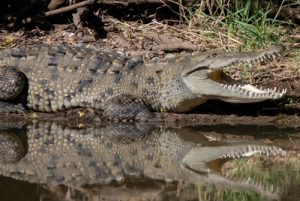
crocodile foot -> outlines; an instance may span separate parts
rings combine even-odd
[[[4,164],[13,163],[19,161],[25,154],[25,148],[20,139],[13,133],[3,130],[5,131],[0,131],[0,163]]]
[[[128,119],[141,121],[145,121],[148,119],[152,118],[154,115],[149,109],[144,101],[137,98],[135,98],[129,95],[124,95],[126,96],[121,95],[123,96],[118,96],[114,97],[107,101],[107,102],[104,108],[104,115],[108,117],[108,118],[117,119],[115,118],[122,119]]]
[[[20,104],[16,105],[10,103],[2,102],[0,100],[0,112],[1,116],[0,119],[15,118],[26,118],[27,116],[27,112],[25,108]]]
[[[10,100],[16,98],[22,91],[25,85],[26,81],[25,75],[20,71],[17,68],[9,66],[5,66],[0,68],[0,99],[3,100]]]

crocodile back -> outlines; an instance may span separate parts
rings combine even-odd
[[[10,66],[17,67],[25,74],[28,81],[28,87],[27,106],[31,109],[39,111],[53,112],[79,106],[97,108],[102,108],[104,103],[111,97],[123,94],[131,93],[141,93],[138,88],[138,85],[135,79],[141,79],[141,74],[137,72],[144,64],[142,59],[130,58],[130,59],[123,54],[116,52],[108,53],[82,47],[56,46],[43,46],[32,46],[16,49],[7,49],[0,52],[0,66]]]

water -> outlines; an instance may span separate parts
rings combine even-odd
[[[280,200],[287,201],[300,200],[300,177],[299,144],[300,131],[296,129],[286,128],[247,126],[209,126],[178,128],[163,128],[159,126],[142,124],[132,125],[113,125],[79,128],[71,128],[59,123],[43,121],[15,127],[9,126],[2,126],[0,137],[0,201],[81,200],[176,200],[223,201],[240,200]],[[233,156],[234,150],[243,150],[237,155],[258,149],[251,145],[265,145],[261,150],[267,150],[271,156],[256,156],[245,159],[226,160],[217,158],[226,154]],[[275,148],[269,148],[268,145],[282,147],[285,151]]]

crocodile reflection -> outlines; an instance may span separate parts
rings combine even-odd
[[[236,189],[249,190],[265,194],[272,193],[266,191],[260,186],[243,181],[234,181],[218,174],[213,171],[213,165],[216,160],[246,157],[256,154],[265,154],[269,155],[286,154],[283,150],[277,147],[264,145],[233,143],[212,143],[199,133],[193,134],[193,129],[167,129],[144,125],[111,125],[79,129],[67,127],[58,123],[50,122],[29,123],[23,130],[26,134],[27,143],[26,154],[16,153],[26,149],[14,146],[1,146],[7,149],[5,158],[1,151],[0,175],[34,183],[47,184],[53,186],[61,184],[79,188],[83,186],[104,185],[115,183],[121,183],[129,179],[137,179],[144,178],[162,181],[183,181],[189,183],[202,183]],[[13,144],[21,146],[23,144],[10,142]],[[5,130],[0,135],[7,134]],[[13,153],[11,159],[9,153]],[[193,139],[187,137],[192,135]]]
[[[1,131],[0,138],[0,163],[6,164],[7,163],[12,163],[20,160],[25,154],[25,148],[18,136],[13,132],[11,132],[8,130],[3,130],[5,131]]]

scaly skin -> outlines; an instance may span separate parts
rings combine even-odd
[[[277,155],[286,153],[282,149],[261,144],[237,143],[219,143],[215,142],[210,146],[210,142],[197,131],[186,129],[163,129],[145,125],[112,125],[103,127],[80,129],[69,128],[53,122],[40,122],[27,125],[22,131],[16,130],[16,136],[22,136],[25,142],[19,139],[17,143],[13,143],[11,138],[2,138],[5,144],[18,144],[22,147],[21,141],[28,150],[26,154],[20,153],[21,157],[15,157],[15,154],[25,149],[8,146],[3,147],[6,151],[6,156],[1,155],[0,166],[0,175],[30,182],[53,185],[66,185],[74,187],[102,184],[109,184],[115,181],[121,183],[128,178],[135,179],[145,178],[154,180],[181,181],[189,183],[199,182],[216,186],[268,193],[260,186],[243,181],[234,181],[215,173],[211,168],[209,164],[218,159],[227,159],[247,157],[257,154]],[[194,134],[198,137],[192,141],[184,138],[188,135]],[[4,130],[0,135],[7,134]],[[10,160],[8,154],[13,155]],[[20,131],[26,132],[18,135]],[[10,139],[6,143],[4,139]]]
[[[107,53],[81,47],[47,46],[32,46],[19,49],[8,49],[0,52],[0,100],[7,102],[13,101],[23,103],[28,109],[45,112],[54,112],[76,107],[83,107],[103,110],[107,115],[122,117],[147,117],[151,110],[157,111],[184,112],[188,111],[210,99],[218,99],[231,102],[254,102],[280,98],[285,94],[284,90],[280,92],[275,89],[259,89],[251,85],[232,80],[221,71],[221,69],[239,62],[244,62],[248,63],[260,60],[276,57],[283,47],[273,46],[266,50],[257,52],[239,53],[227,53],[216,55],[204,54],[196,55],[188,54],[162,60],[158,62],[145,62],[138,58],[129,58],[118,52]]]

